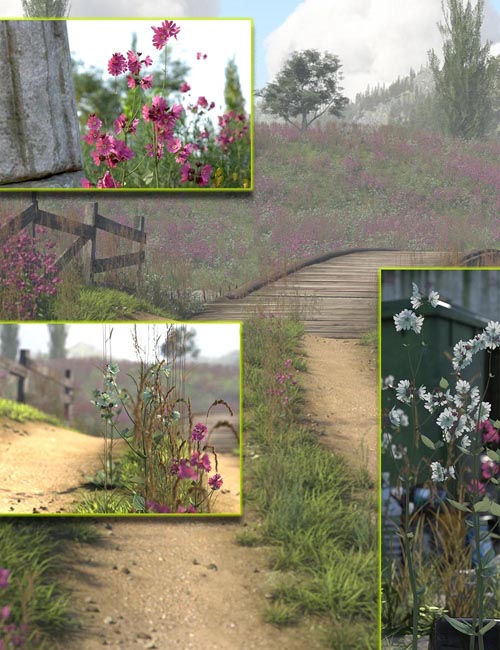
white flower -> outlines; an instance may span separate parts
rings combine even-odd
[[[449,477],[456,478],[455,469],[452,465],[448,468],[444,468],[439,461],[431,462],[431,480],[433,481],[442,482],[446,481]]]
[[[468,345],[470,345],[472,356],[485,349],[486,349],[487,338],[483,331],[483,333],[477,335],[472,339],[468,341]]]
[[[465,414],[460,416],[457,424],[455,432],[456,435],[460,435],[471,432],[474,428],[474,424],[471,420],[469,416]]]
[[[419,334],[421,330],[424,320],[423,316],[418,316],[412,311],[408,309],[404,309],[398,314],[394,315],[393,319],[394,319],[396,331],[408,330],[412,330],[416,333]]]
[[[484,332],[486,347],[493,350],[500,346],[500,322],[489,321],[487,326]]]
[[[391,444],[391,453],[394,460],[400,460],[403,458],[403,454],[402,450],[398,448],[395,444]],[[403,449],[406,451],[406,448]]]
[[[447,431],[453,426],[457,419],[456,414],[449,408],[445,408],[443,412],[439,416],[436,421],[438,425],[443,431]]]
[[[470,390],[470,385],[468,381],[461,379],[457,381],[456,386],[456,392],[459,394],[463,395],[467,394]]]
[[[410,384],[409,380],[400,380],[396,389],[396,396],[398,400],[406,404],[411,404],[412,400],[412,395],[410,389]]]
[[[479,422],[482,423],[489,419],[491,410],[491,404],[487,402],[482,402],[478,410],[477,416],[479,417]]]
[[[403,410],[395,407],[393,407],[389,413],[389,417],[391,424],[396,427],[406,427],[409,425],[409,421],[408,417]]]
[[[469,448],[471,444],[471,440],[469,436],[468,435],[464,435],[460,442],[460,446],[466,449],[468,449]]]
[[[384,432],[382,435],[382,448],[383,452],[386,452],[390,445],[392,441],[392,436],[390,433]]]
[[[433,308],[437,307],[438,302],[440,298],[439,293],[435,291],[430,291],[428,296],[428,300],[430,304]]]
[[[471,346],[463,341],[459,341],[453,348],[453,367],[455,371],[460,370],[464,368],[469,365],[472,361],[472,353],[470,348]]]
[[[422,296],[417,285],[416,284],[412,282],[412,296],[410,299],[411,304],[413,308],[414,309],[415,309],[419,308],[422,304]]]
[[[393,388],[395,379],[393,375],[389,375],[383,379],[382,386],[382,390],[385,390],[389,388]]]

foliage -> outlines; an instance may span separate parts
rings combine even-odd
[[[438,25],[444,40],[443,52],[444,60],[441,70],[438,56],[432,51],[429,56],[430,65],[433,72],[438,98],[446,117],[447,129],[451,135],[468,139],[482,137],[486,132],[492,116],[492,93],[497,73],[497,64],[495,59],[490,56],[490,44],[481,45],[481,28],[483,20],[484,0],[479,0],[474,7],[469,0],[464,7],[462,0],[446,0],[446,8],[443,1],[444,23]]]
[[[20,422],[26,422],[30,421],[37,422],[43,422],[57,426],[62,426],[60,421],[56,418],[28,405],[1,398],[0,399],[0,417],[5,417]]]
[[[49,358],[53,359],[66,357],[66,348],[65,348],[68,331],[67,326],[60,324],[49,324],[47,325],[49,332]]]
[[[70,9],[68,6],[70,0],[22,0],[22,4],[24,16],[29,18],[44,17],[68,17]]]
[[[0,250],[0,272],[2,276],[2,284],[0,288],[0,312],[4,320],[20,320],[46,316],[48,299],[57,293],[57,286],[60,282],[55,264],[56,257],[51,251],[54,243],[46,242],[44,252],[38,250],[36,246],[36,240],[24,231],[11,236]]]
[[[341,64],[338,57],[327,52],[323,53],[313,49],[293,53],[278,74],[275,81],[268,84],[256,94],[262,98],[262,111],[281,117],[290,124],[304,131],[316,120],[324,114],[340,116],[343,108],[348,102],[347,98],[341,95],[342,89],[339,85]],[[295,118],[300,118],[300,126],[295,123]]]
[[[248,461],[245,474],[248,509],[257,513],[257,524],[246,529],[237,541],[244,545],[270,544],[273,576],[268,589],[271,597],[265,614],[266,620],[277,625],[289,625],[299,622],[306,616],[319,616],[325,621],[327,646],[347,650],[363,648],[372,650],[377,647],[376,622],[377,572],[376,527],[373,523],[376,510],[376,497],[365,489],[373,487],[364,475],[356,475],[343,459],[320,446],[316,437],[303,422],[303,399],[297,379],[305,368],[300,349],[302,326],[294,321],[265,317],[257,317],[245,323],[244,367],[246,444]],[[356,636],[349,633],[353,626],[357,632]]]
[[[17,356],[19,347],[19,325],[13,324],[8,325],[4,325],[0,327],[0,354],[5,357],[14,361],[17,360]]]
[[[245,102],[242,94],[238,70],[237,66],[233,57],[227,64],[225,72],[225,77],[226,77],[224,94],[225,100],[225,113],[245,114]]]
[[[180,325],[174,329],[161,346],[160,350],[165,359],[172,360],[183,357],[190,357],[194,359],[198,356],[200,351],[196,344],[196,330],[190,329],[185,325]]]

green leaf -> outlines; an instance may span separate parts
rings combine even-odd
[[[497,429],[500,429],[500,420],[497,420],[493,423],[493,427]]]
[[[133,437],[134,434],[134,430],[127,427],[123,429],[120,434],[122,438],[129,438]]]
[[[492,504],[492,502],[490,498],[486,498],[474,504],[474,511],[477,512],[489,512]]]
[[[470,513],[473,511],[465,504],[463,504],[448,498],[447,501],[457,509],[460,511]]]
[[[427,447],[433,450],[436,450],[436,445],[431,439],[426,436],[422,434],[420,434],[420,438],[423,444]]]
[[[493,461],[499,461],[500,459],[500,455],[495,451],[491,449],[488,449],[486,453],[487,453],[488,458],[489,458]]]
[[[487,632],[494,627],[497,621],[494,619],[493,619],[490,621],[479,630],[479,635],[483,635]]]
[[[440,388],[443,390],[447,390],[449,386],[449,382],[443,377],[442,377],[439,383]]]
[[[469,636],[473,636],[475,634],[474,629],[470,624],[459,620],[453,619],[446,615],[444,615],[445,620],[454,628],[458,631]]]
[[[136,512],[145,512],[146,507],[146,503],[144,497],[138,493],[135,493],[133,499],[133,507]]]
[[[493,515],[498,516],[500,516],[500,504],[496,503],[495,501],[491,501],[491,504],[489,512]]]

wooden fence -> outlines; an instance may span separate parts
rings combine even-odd
[[[140,217],[140,228],[134,228],[120,224],[100,214],[97,202],[93,203],[92,211],[87,218],[88,223],[79,222],[60,215],[54,214],[40,209],[36,193],[32,193],[32,202],[30,206],[0,227],[0,246],[4,245],[8,238],[31,225],[34,237],[37,225],[76,236],[74,241],[56,260],[56,268],[60,271],[86,247],[89,261],[88,275],[87,280],[93,284],[95,274],[137,265],[137,283],[140,284],[142,276],[142,269],[145,259],[146,236],[145,229],[145,217]],[[97,230],[102,230],[139,245],[139,251],[105,258],[97,258]]]
[[[71,369],[66,369],[62,378],[58,379],[51,374],[47,368],[31,359],[29,350],[21,349],[18,363],[0,355],[0,366],[10,374],[17,378],[17,401],[21,403],[26,403],[27,383],[29,379],[30,373],[38,375],[55,385],[61,387],[61,398],[63,406],[64,418],[69,423],[72,419],[72,412],[74,389]]]

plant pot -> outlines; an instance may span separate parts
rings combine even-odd
[[[470,636],[456,630],[445,618],[437,620],[434,624],[429,641],[429,650],[469,650]],[[488,630],[484,636],[484,650],[499,650],[500,646],[500,620],[497,620],[495,626]],[[468,618],[458,618],[457,621],[472,624],[472,619]],[[474,648],[475,650],[479,649],[478,640],[476,637]]]

